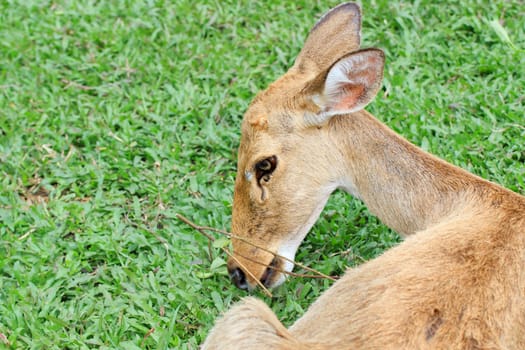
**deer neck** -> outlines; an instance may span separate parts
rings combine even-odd
[[[483,180],[457,167],[443,161],[427,153],[405,140],[364,110],[353,114],[334,117],[328,124],[329,136],[334,142],[343,159],[340,187],[363,201],[372,213],[380,218],[382,222],[403,235],[408,235],[428,227],[473,201],[469,188]]]

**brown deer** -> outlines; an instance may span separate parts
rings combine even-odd
[[[332,9],[314,26],[292,68],[255,98],[244,117],[234,196],[232,232],[291,259],[334,188],[341,188],[361,199],[384,223],[406,236],[405,241],[377,258],[349,271],[319,298],[288,331],[264,303],[249,297],[230,310],[215,326],[204,345],[204,349],[416,349],[435,348],[458,349],[525,349],[525,197],[480,178],[424,152],[393,132],[363,109],[374,97],[381,85],[384,57],[379,49],[360,50],[360,13],[358,5],[347,3]],[[233,282],[241,288],[254,288],[257,279],[269,288],[283,282],[284,277],[277,269],[291,270],[292,265],[264,250],[255,248],[239,239],[232,239],[234,255],[250,273],[245,272],[231,259],[228,265]]]

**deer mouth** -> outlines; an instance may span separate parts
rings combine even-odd
[[[262,264],[265,268],[257,282],[255,275],[252,273],[245,271],[246,266],[240,267],[235,260],[228,260],[228,272],[233,283],[240,289],[251,291],[259,284],[267,288],[272,288],[281,284],[285,280],[283,273],[287,272],[283,269],[284,261],[279,257],[273,257],[269,264]],[[262,266],[260,262],[258,266]]]

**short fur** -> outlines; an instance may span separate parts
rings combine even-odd
[[[315,27],[291,70],[257,97],[247,112],[243,125],[234,200],[233,231],[276,251],[301,241],[318,214],[330,189],[340,187],[360,198],[387,225],[408,237],[404,242],[375,259],[349,271],[316,301],[294,325],[286,330],[263,303],[250,298],[233,308],[218,322],[205,343],[205,349],[463,349],[525,349],[525,197],[480,178],[424,152],[395,133],[363,109],[382,71],[381,55],[367,50],[375,58],[364,63],[372,68],[358,85],[352,85],[353,72],[349,65],[336,63],[349,57],[366,58],[354,45],[342,45],[348,35],[352,44],[359,43],[359,8],[352,4],[344,4],[329,12]],[[240,258],[250,256],[245,265],[259,279],[274,256],[233,239],[234,251]],[[350,88],[341,87],[338,103],[323,105],[326,75],[335,64],[339,74],[349,74]],[[269,181],[262,183],[246,180],[243,174],[257,161],[275,155],[278,164]],[[318,118],[317,125],[304,124],[304,116],[309,114],[322,115],[330,114],[330,118]],[[342,113],[336,108],[350,109],[360,103],[360,109],[351,113]],[[251,121],[265,119],[264,128]],[[276,272],[268,284],[272,286],[279,276]],[[250,285],[254,285],[253,277],[246,276]],[[351,34],[344,22],[350,23]],[[229,268],[237,268],[230,260]]]
[[[211,332],[204,349],[307,349],[313,342],[320,349],[525,349],[525,200],[521,197],[504,192],[493,197],[498,199],[465,208],[426,230],[409,237],[401,244],[375,259],[349,271],[317,300],[301,318],[285,334],[280,323],[275,323],[275,317],[264,303],[251,300],[230,310]],[[243,346],[237,346],[237,339],[229,337],[228,332],[235,332],[244,341]],[[266,325],[272,330],[265,329],[258,324],[269,319]]]

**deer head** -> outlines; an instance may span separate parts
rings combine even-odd
[[[384,61],[383,52],[377,49],[359,50],[361,20],[359,7],[352,3],[345,3],[333,9],[323,16],[310,32],[303,48],[288,72],[255,97],[243,118],[233,205],[232,230],[234,234],[292,260],[300,244],[318,217],[330,194],[337,188],[343,188],[357,195],[354,186],[348,182],[341,165],[345,163],[346,154],[342,151],[331,133],[338,128],[332,124],[334,117],[342,115],[346,118],[351,118],[353,113],[359,113],[375,96],[381,85]],[[233,281],[239,288],[250,289],[257,284],[253,276],[269,288],[284,282],[284,275],[276,270],[292,271],[292,264],[242,240],[232,238],[234,256],[250,274],[245,271],[232,258],[228,262],[228,270]]]

